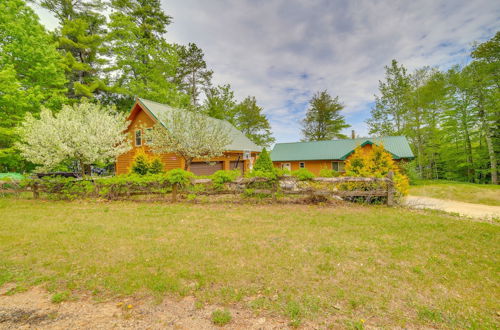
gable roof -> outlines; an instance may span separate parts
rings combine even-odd
[[[272,161],[289,161],[312,160],[344,160],[352,153],[357,146],[369,144],[382,144],[386,150],[392,154],[394,159],[409,158],[414,158],[406,137],[402,136],[387,136],[389,137],[345,139],[339,140],[320,141],[285,143],[277,143],[274,147],[271,153],[271,157]]]
[[[221,124],[228,129],[229,134],[233,141],[227,146],[226,145],[226,150],[231,151],[239,151],[245,150],[261,152],[262,147],[258,146],[230,123],[224,120],[221,120],[207,116],[206,117],[207,119],[215,124]],[[182,110],[163,104],[145,99],[141,98],[137,98],[137,102],[139,102],[143,109],[147,110],[154,119],[159,122],[159,118],[164,115],[167,115],[172,112],[178,110]]]

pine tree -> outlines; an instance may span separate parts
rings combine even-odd
[[[111,4],[112,12],[109,25],[110,32],[107,41],[110,51],[114,56],[113,64],[108,70],[108,79],[113,87],[113,93],[107,97],[106,102],[117,104],[120,109],[128,111],[133,104],[135,96],[146,98],[176,107],[186,107],[189,103],[189,97],[181,93],[173,80],[177,69],[178,57],[175,47],[167,42],[164,37],[167,27],[171,21],[171,17],[165,14],[161,8],[159,0],[113,0]]]
[[[65,70],[68,81],[68,98],[78,99],[82,96],[92,98],[97,94],[102,93],[108,89],[103,79],[103,69],[107,62],[107,50],[104,43],[106,30],[106,18],[102,13],[106,8],[106,4],[100,0],[84,0],[78,1],[56,0],[39,0],[40,5],[53,13],[58,18],[60,27],[54,33],[60,51],[64,59]]]
[[[269,154],[266,149],[265,147],[259,155],[253,167],[253,171],[260,171],[266,173],[274,173],[274,167],[271,159]]]
[[[330,140],[336,138],[346,138],[346,136],[340,133],[342,129],[350,127],[350,125],[346,124],[345,119],[339,112],[344,108],[344,105],[340,103],[338,96],[334,98],[331,97],[326,90],[324,90],[315,94],[310,101],[310,106],[307,111],[305,119],[302,121],[303,127],[302,132],[304,137],[303,141],[313,141]]]
[[[190,96],[191,107],[195,109],[199,106],[198,102],[201,91],[208,90],[211,86],[211,82],[213,71],[207,69],[207,65],[204,59],[204,53],[197,45],[190,42],[188,46],[178,46],[177,53],[179,57],[179,63],[176,74],[175,81],[180,87],[182,91]]]
[[[249,96],[237,105],[235,109],[235,126],[251,140],[259,146],[270,146],[275,140],[272,136],[270,124],[265,114],[263,114],[263,108],[258,106],[255,97],[251,97]]]

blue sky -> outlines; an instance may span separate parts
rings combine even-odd
[[[185,44],[192,41],[204,50],[208,66],[214,70],[214,84],[231,83],[239,100],[249,95],[255,96],[270,120],[277,142],[291,142],[300,140],[300,121],[304,117],[310,97],[317,91],[326,89],[334,96],[338,95],[345,106],[343,113],[351,127],[345,133],[353,129],[360,135],[367,135],[368,131],[365,123],[377,92],[378,81],[384,78],[384,67],[394,58],[410,70],[427,65],[445,69],[454,64],[467,64],[467,55],[474,41],[482,42],[492,37],[500,27],[500,0],[429,0],[407,1],[347,0],[343,1],[331,0],[162,0],[162,8],[174,18],[166,35],[168,41]],[[48,30],[56,27],[56,21],[45,10],[33,5]]]

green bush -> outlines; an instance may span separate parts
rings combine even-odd
[[[186,171],[182,169],[173,169],[165,173],[167,174],[166,175],[167,179],[171,184],[177,184],[181,186],[185,186],[189,184],[191,179],[195,176],[192,172]]]
[[[142,175],[144,175],[148,174],[150,167],[150,163],[147,155],[143,152],[139,152],[134,156],[133,165],[132,163],[131,173]]]
[[[331,178],[332,177],[339,177],[340,175],[340,173],[332,169],[328,169],[324,168],[322,169],[321,169],[319,173],[319,177]]]
[[[254,169],[248,173],[247,173],[246,177],[250,178],[254,177],[258,177],[267,178],[271,180],[273,180],[277,179],[277,175],[276,171],[269,172],[257,170]]]
[[[290,176],[291,175],[291,171],[287,169],[285,169],[275,168],[274,170],[276,174],[277,178],[278,177]]]
[[[264,148],[257,159],[253,167],[253,171],[270,172],[271,174],[275,170],[269,154],[266,149],[267,148]]]
[[[213,312],[211,316],[212,322],[217,325],[222,326],[228,324],[232,319],[231,313],[227,310],[222,310],[218,309],[214,311]]]
[[[292,175],[296,177],[301,181],[312,180],[310,179],[314,178],[314,174],[312,173],[308,170],[304,168],[302,168],[292,172]]]
[[[150,162],[149,167],[149,173],[152,174],[156,174],[163,173],[164,171],[164,165],[160,159],[159,157],[154,157],[152,161]]]
[[[209,177],[213,180],[212,181],[216,187],[220,187],[225,183],[234,181],[237,178],[241,175],[241,171],[239,169],[236,169],[232,170],[221,170],[217,171]]]

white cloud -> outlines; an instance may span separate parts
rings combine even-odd
[[[175,18],[166,36],[169,41],[181,43],[195,42],[204,50],[207,63],[215,72],[214,79],[216,84],[231,83],[239,99],[249,95],[255,96],[270,118],[275,136],[280,143],[300,140],[300,120],[304,115],[308,99],[318,90],[327,89],[332,95],[339,95],[346,106],[345,116],[359,134],[368,134],[364,122],[369,114],[369,104],[373,102],[373,95],[377,92],[378,80],[383,79],[384,67],[394,58],[411,70],[425,65],[447,67],[454,63],[463,63],[473,40],[483,41],[489,38],[499,29],[500,3],[494,0],[454,0],[385,1],[365,0],[352,1],[304,0],[243,0],[239,1],[221,0],[170,0],[161,2],[165,12]]]

